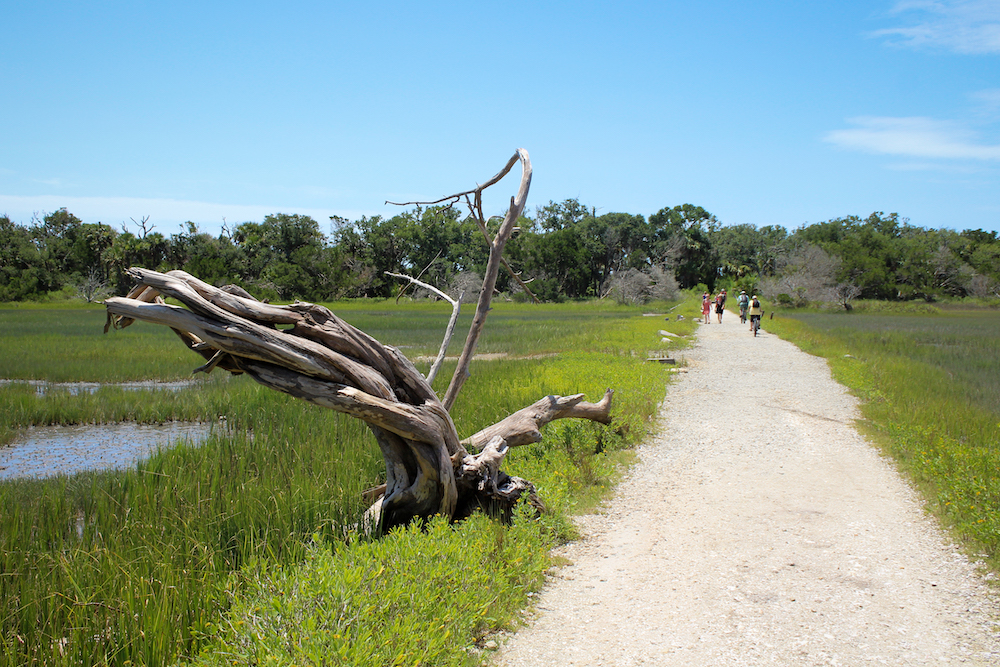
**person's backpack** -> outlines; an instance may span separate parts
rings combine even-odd
[[[755,298],[754,300],[753,298],[752,307],[755,308],[759,308],[760,306],[759,300]]]
[[[748,296],[744,294],[745,295],[740,295],[738,299],[738,303],[742,306],[746,306],[749,300]]]

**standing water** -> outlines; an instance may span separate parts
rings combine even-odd
[[[33,427],[25,430],[7,446],[0,446],[0,480],[21,477],[43,477],[61,474],[71,474],[87,470],[129,467],[141,459],[180,440],[200,443],[206,439],[212,426],[208,423],[174,422],[156,425],[125,422],[99,425]]]

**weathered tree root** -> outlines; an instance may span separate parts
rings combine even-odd
[[[499,181],[519,160],[523,166],[519,191],[493,240],[482,294],[457,367],[444,399],[440,401],[428,382],[403,354],[341,320],[324,306],[299,302],[281,307],[260,302],[238,287],[215,288],[180,270],[164,273],[138,268],[128,270],[138,285],[124,298],[107,298],[108,324],[121,329],[137,319],[170,327],[192,349],[207,361],[195,371],[208,373],[215,369],[247,374],[261,384],[320,406],[348,414],[366,422],[376,438],[386,464],[386,484],[365,494],[375,502],[366,515],[366,524],[379,531],[438,514],[459,520],[480,508],[508,519],[522,497],[540,511],[545,509],[530,482],[506,474],[499,468],[510,447],[540,441],[540,428],[555,419],[578,418],[610,423],[611,389],[598,404],[582,402],[583,395],[546,397],[461,442],[448,412],[468,374],[468,368],[488,312],[503,249],[524,206],[532,172],[526,151],[519,150],[500,173],[474,190],[453,197],[474,195],[478,203],[483,189]],[[173,297],[186,307],[168,305],[162,297]]]
[[[381,530],[409,522],[413,518],[440,514],[459,519],[480,508],[507,518],[522,495],[538,509],[543,507],[531,483],[508,475],[499,468],[509,448],[541,440],[540,427],[556,419],[575,417],[608,423],[612,391],[596,404],[582,402],[583,395],[546,397],[461,442],[450,416],[417,369],[397,349],[381,344],[320,306],[301,302],[277,307],[210,286],[181,271],[163,273],[137,268],[129,271],[141,286],[132,292],[136,298],[111,298],[106,301],[110,324],[120,329],[137,319],[171,327],[189,348],[203,356],[207,363],[195,370],[209,372],[216,368],[249,375],[262,385],[364,420],[372,430],[386,460],[387,481],[377,509]],[[188,308],[165,304],[161,296],[176,298]],[[292,325],[291,329],[277,329],[277,324]]]

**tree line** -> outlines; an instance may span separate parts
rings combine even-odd
[[[506,246],[510,272],[502,273],[496,289],[512,298],[551,301],[597,297],[635,303],[672,296],[678,288],[746,289],[789,304],[831,300],[848,307],[854,298],[905,300],[971,296],[1000,298],[1000,242],[995,231],[930,229],[914,226],[896,213],[844,217],[802,226],[791,231],[781,226],[724,225],[702,207],[686,204],[662,209],[648,217],[626,213],[602,214],[574,199],[550,203],[519,219],[519,231]],[[101,223],[85,223],[64,208],[22,225],[0,215],[0,301],[38,300],[62,294],[92,300],[127,292],[132,282],[124,271],[133,265],[158,270],[182,269],[214,285],[238,284],[259,297],[274,300],[330,301],[345,298],[394,296],[401,285],[385,272],[405,273],[456,295],[463,293],[473,300],[489,251],[479,225],[452,206],[415,207],[390,217],[331,218],[327,232],[310,216],[276,213],[259,222],[243,222],[213,237],[188,221],[180,233],[164,236],[145,219],[117,228]]]

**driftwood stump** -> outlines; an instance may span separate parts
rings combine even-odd
[[[519,150],[501,173],[475,190],[452,196],[478,199],[482,189],[500,180],[519,159],[523,167],[521,187],[495,237],[490,240],[491,254],[480,302],[460,360],[444,400],[439,399],[428,382],[402,353],[348,324],[323,306],[299,302],[284,306],[261,303],[239,288],[216,288],[180,270],[161,273],[135,267],[128,272],[138,283],[126,298],[107,298],[108,324],[120,328],[138,320],[169,326],[192,349],[207,360],[197,371],[209,372],[215,368],[249,375],[259,383],[323,407],[346,413],[366,422],[374,434],[386,464],[386,483],[371,495],[376,500],[367,514],[368,526],[379,532],[437,513],[457,520],[480,508],[507,515],[522,496],[541,509],[532,483],[506,474],[499,468],[509,447],[541,441],[540,427],[556,419],[574,417],[610,423],[611,389],[599,403],[584,403],[582,395],[548,397],[461,441],[448,411],[467,375],[474,349],[488,312],[503,247],[523,209],[531,173],[527,152]],[[186,307],[167,305],[161,296],[171,296]]]

